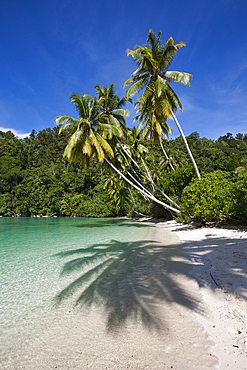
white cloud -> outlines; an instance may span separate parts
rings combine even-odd
[[[20,139],[22,139],[30,135],[30,131],[29,133],[22,133],[21,131],[10,128],[8,128],[0,127],[0,131],[5,132],[10,131],[16,136]]]

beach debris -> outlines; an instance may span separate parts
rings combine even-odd
[[[215,280],[211,273],[210,274],[210,275],[212,279],[218,288],[219,285]]]
[[[246,353],[247,351],[247,338],[245,338],[244,341],[244,349]]]

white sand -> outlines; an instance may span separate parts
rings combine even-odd
[[[202,323],[207,332],[216,344],[211,350],[211,353],[219,359],[219,363],[216,368],[220,370],[232,369],[235,370],[242,370],[247,369],[247,230],[243,228],[198,228],[192,224],[179,224],[173,221],[162,223],[178,235],[181,241],[187,244],[194,267],[191,273],[197,280],[199,290],[203,296],[203,300],[200,305],[200,313],[195,313],[197,320]]]

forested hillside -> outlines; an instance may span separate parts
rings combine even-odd
[[[116,185],[114,175],[103,165],[97,163],[92,160],[88,169],[84,169],[80,164],[70,164],[63,156],[64,149],[68,141],[68,137],[63,133],[58,135],[59,127],[49,128],[37,133],[33,130],[30,136],[22,140],[15,137],[12,132],[0,132],[0,215],[4,216],[21,215],[29,216],[33,215],[48,216],[68,216],[75,215],[87,217],[98,217],[128,215],[152,215],[158,217],[170,216],[169,212],[162,207],[144,198],[134,190],[130,191],[123,181]],[[197,132],[188,135],[187,139],[196,161],[202,174],[212,173],[218,170],[223,171],[224,177],[229,184],[238,184],[243,192],[247,160],[247,135],[239,134],[234,137],[229,133],[216,140],[201,138]],[[178,202],[183,202],[184,208],[191,214],[196,213],[192,205],[186,203],[190,196],[185,186],[192,185],[195,178],[195,174],[187,153],[184,149],[184,143],[180,137],[174,140],[164,140],[163,142],[170,159],[165,161],[159,144],[155,144],[148,141],[145,144],[148,150],[145,159],[152,177],[162,190]],[[170,171],[169,160],[173,163],[175,171]],[[233,218],[237,218],[233,211],[228,210]],[[212,217],[211,213],[203,216]],[[203,218],[200,214],[196,216]]]

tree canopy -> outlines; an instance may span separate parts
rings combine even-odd
[[[161,206],[151,200],[145,199],[133,188],[130,193],[127,184],[105,165],[99,165],[95,159],[90,160],[89,170],[85,169],[79,162],[75,165],[65,158],[61,160],[65,148],[69,138],[69,133],[65,130],[59,135],[59,126],[52,129],[47,128],[24,139],[17,139],[12,132],[0,132],[0,215],[7,216],[18,215],[69,216],[74,215],[90,217],[100,217],[121,215],[138,216],[144,215],[149,216],[170,218],[171,214]],[[235,173],[237,169],[247,158],[247,135],[239,134],[229,139],[223,136],[216,140],[201,138],[198,133],[193,133],[187,137],[188,142],[194,153],[202,173],[208,176],[218,170],[223,171],[226,181],[232,186],[229,199],[233,206],[226,216],[226,219],[239,220],[243,223],[247,221],[244,209],[247,205],[243,195],[247,188],[246,179],[247,170]],[[163,159],[162,150],[158,144],[150,141],[144,142],[144,147],[148,150],[143,157],[153,179],[163,191],[182,206],[187,200],[188,186],[192,186],[195,176],[193,168],[191,167],[188,154],[180,148],[183,140],[179,137],[173,140],[166,140],[164,144],[176,171],[172,171],[166,166],[161,168],[160,163]],[[137,145],[134,135],[128,142],[129,147]],[[212,217],[213,209],[211,215],[198,215],[199,219]],[[216,186],[214,195],[211,194],[211,200],[218,198]],[[190,200],[189,212],[194,213],[193,208]],[[199,204],[199,199],[195,195],[194,200],[195,204]],[[206,186],[210,186],[211,180],[207,180]],[[140,164],[142,159],[135,158]]]

